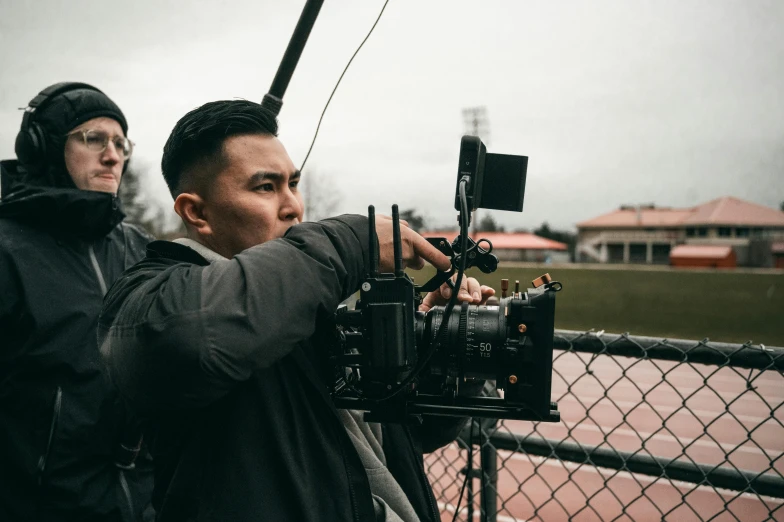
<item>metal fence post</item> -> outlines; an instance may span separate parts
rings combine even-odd
[[[471,522],[473,520],[474,508],[474,483],[475,471],[473,468],[473,457],[467,459],[466,469],[464,467],[467,482],[466,487],[467,485],[467,521]],[[469,437],[467,448],[469,457],[470,457],[472,453],[471,446],[473,442]],[[472,418],[472,422],[474,422]]]
[[[497,508],[498,492],[497,485],[498,478],[497,467],[497,451],[495,447],[489,443],[489,436],[496,431],[497,420],[493,419],[488,422],[480,422],[480,460],[481,464],[480,468],[483,472],[480,484],[480,495],[481,513],[480,520],[483,522],[496,522],[498,509]]]

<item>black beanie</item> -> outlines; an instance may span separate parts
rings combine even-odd
[[[128,127],[125,117],[119,107],[106,95],[96,90],[82,88],[64,92],[47,101],[35,115],[35,121],[40,125],[51,135],[61,137],[79,125],[91,119],[99,117],[108,117],[117,121],[127,137]]]

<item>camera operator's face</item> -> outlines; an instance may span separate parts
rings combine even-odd
[[[300,175],[282,144],[275,136],[241,135],[228,138],[223,144],[223,168],[214,181],[205,200],[204,217],[208,223],[209,243],[214,250],[224,256],[230,258],[248,248],[282,236],[289,228],[302,220],[303,210],[303,201],[298,187]]]

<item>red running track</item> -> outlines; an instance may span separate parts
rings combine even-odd
[[[591,355],[565,352],[556,352],[552,396],[559,404],[561,423],[501,422],[501,429],[515,434],[533,434],[555,440],[567,440],[593,446],[611,447],[628,452],[642,451],[654,456],[690,458],[701,464],[735,466],[741,470],[784,474],[784,376],[777,372],[754,372],[747,390],[748,371],[619,357],[599,356],[590,363],[591,375],[585,371]],[[700,486],[499,450],[498,501],[498,522],[518,520],[632,521],[755,521],[784,519],[784,500]],[[452,520],[463,477],[458,472],[465,464],[466,452],[453,445],[426,458],[429,474],[445,520]],[[478,482],[475,482],[475,514],[478,518]],[[466,520],[464,497],[459,520]]]

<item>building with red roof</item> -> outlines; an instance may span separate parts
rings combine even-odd
[[[774,267],[784,269],[784,241],[782,242],[777,242],[772,244],[772,250],[774,261]]]
[[[733,197],[727,196],[690,208],[681,209],[657,207],[652,205],[634,206],[622,206],[618,210],[578,223],[577,258],[585,262],[670,264],[672,250],[679,245],[731,247],[737,264],[743,266],[773,266],[777,263],[774,245],[784,241],[784,212]],[[704,250],[704,254],[709,257],[715,253]]]
[[[670,253],[670,265],[680,267],[732,268],[737,266],[735,250],[730,246],[712,245],[696,245],[682,244],[674,247]]]
[[[481,232],[469,233],[469,237],[475,241],[485,239],[491,242],[493,247],[492,253],[498,257],[499,261],[554,262],[569,262],[569,254],[567,244],[549,239],[530,233]],[[427,231],[420,234],[426,238],[440,237],[445,238],[451,243],[458,234],[458,231]],[[481,244],[482,248],[486,248],[486,244]]]

